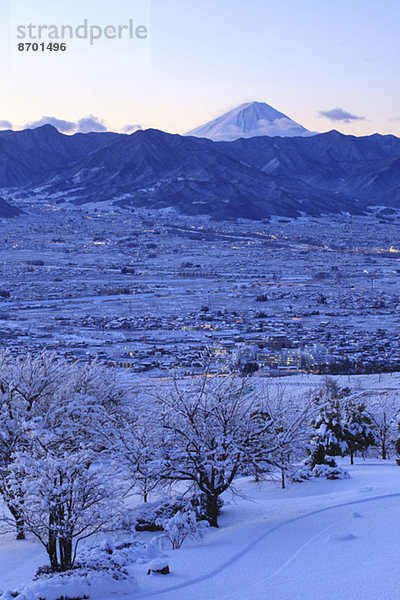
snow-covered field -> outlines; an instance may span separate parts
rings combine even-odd
[[[281,490],[273,481],[257,484],[247,478],[237,482],[238,496],[225,495],[225,504],[220,519],[220,530],[210,529],[201,544],[186,544],[179,550],[166,552],[171,571],[170,575],[147,575],[147,565],[138,563],[131,569],[138,582],[137,590],[124,598],[152,598],[156,600],[304,600],[355,600],[385,600],[398,598],[397,560],[400,529],[400,468],[392,461],[356,459],[356,466],[350,467],[346,458],[343,463],[351,474],[351,479],[330,481],[316,479]],[[18,542],[3,538],[0,548],[0,590],[15,588],[32,577],[37,566],[46,563],[44,551],[33,540]],[[102,595],[97,589],[95,600],[108,600],[117,596]],[[137,534],[147,541],[154,534]]]

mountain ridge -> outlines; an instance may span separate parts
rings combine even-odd
[[[348,136],[335,131],[304,137],[278,137],[260,136],[228,142],[165,133],[156,129],[140,130],[131,134],[103,133],[63,135],[49,125],[37,129],[19,132],[0,132],[0,188],[13,189],[16,197],[25,198],[38,194],[55,202],[68,202],[78,205],[94,202],[110,201],[116,205],[130,207],[171,208],[188,215],[205,214],[217,219],[251,218],[260,219],[274,215],[295,217],[305,214],[313,215],[347,213],[366,214],[371,206],[381,205],[400,209],[400,138],[377,134],[362,137]]]

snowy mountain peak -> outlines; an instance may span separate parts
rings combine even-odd
[[[232,141],[242,137],[247,138],[259,136],[275,136],[288,137],[312,135],[312,133],[285,115],[266,103],[260,102],[250,102],[241,105],[213,120],[187,133],[186,135],[209,138],[215,141]]]

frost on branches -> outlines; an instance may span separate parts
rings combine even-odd
[[[24,499],[22,485],[24,475],[15,463],[18,453],[28,450],[30,445],[29,432],[29,426],[49,410],[54,396],[61,383],[65,370],[58,365],[53,355],[43,354],[36,358],[30,356],[14,358],[4,352],[0,357],[0,492],[8,508],[14,519],[17,533],[17,539],[25,539],[24,515],[21,511]]]
[[[270,418],[265,417],[262,400],[246,389],[246,380],[238,380],[234,378],[203,378],[180,384],[175,380],[172,386],[156,399],[160,416],[162,431],[161,450],[158,469],[168,478],[175,481],[179,480],[191,482],[206,496],[206,515],[211,526],[218,527],[218,497],[230,487],[236,475],[243,466],[252,462],[255,455],[260,455],[259,450],[261,446],[265,451],[259,461],[267,460],[268,453],[275,448]]]
[[[372,399],[339,387],[333,380],[327,379],[324,386],[314,395],[289,395],[284,386],[263,384],[258,380],[236,376],[206,376],[158,382],[152,387],[135,392],[115,369],[103,368],[96,364],[80,365],[60,360],[49,354],[19,358],[3,353],[0,357],[0,492],[7,510],[0,523],[3,531],[14,531],[20,540],[28,533],[40,540],[48,553],[50,573],[69,573],[82,567],[80,542],[98,533],[110,531],[132,535],[138,530],[160,531],[160,536],[176,550],[188,539],[200,539],[208,525],[217,527],[223,492],[234,487],[236,477],[251,475],[258,481],[266,477],[280,478],[283,488],[288,478],[298,482],[312,476],[331,478],[346,477],[346,472],[336,466],[336,456],[364,454],[375,444],[385,459],[394,447],[398,416],[397,403],[387,398]],[[137,507],[137,495],[144,503]],[[306,470],[303,460],[309,455]]]
[[[65,571],[71,568],[75,560],[78,542],[108,527],[115,508],[112,498],[116,495],[114,469],[102,435],[110,420],[115,403],[110,400],[114,393],[109,388],[106,375],[99,367],[92,367],[90,376],[81,369],[45,355],[15,361],[3,356],[3,367],[1,371],[1,435],[0,439],[1,473],[1,492],[16,525],[17,536],[22,537],[27,530],[44,544],[53,571]],[[81,383],[84,374],[85,386]],[[93,385],[88,386],[88,378]]]
[[[290,426],[286,427],[283,418],[279,435],[266,395],[253,389],[247,379],[232,377],[205,377],[178,384],[177,380],[166,390],[158,394],[156,400],[161,426],[162,440],[160,446],[159,471],[171,480],[191,482],[206,498],[206,516],[211,526],[218,527],[218,497],[232,485],[236,476],[243,472],[263,472],[272,466],[276,458],[290,442],[298,428],[297,420],[289,421]]]
[[[182,544],[186,539],[190,539],[196,541],[203,539],[205,531],[209,525],[206,521],[198,521],[195,512],[190,510],[184,511],[178,511],[168,519],[161,519],[159,522],[165,532],[159,539],[162,545],[164,540],[168,540],[173,550],[181,548]]]

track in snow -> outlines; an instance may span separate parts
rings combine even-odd
[[[237,563],[269,536],[281,529],[289,526],[305,519],[337,509],[368,503],[380,500],[390,499],[396,497],[400,497],[400,493],[394,493],[341,503],[312,511],[285,521],[281,522],[270,528],[244,547],[241,551],[220,565],[216,568],[205,574],[191,579],[185,582],[162,589],[140,594],[140,592],[135,594],[132,599],[139,600],[150,597],[161,600],[167,600],[167,595],[173,592],[194,586],[220,575],[230,567]],[[246,591],[256,586],[269,580],[283,570],[302,552],[302,550],[329,528],[330,525],[320,530],[309,538],[299,547],[276,569],[271,574],[256,581],[252,580],[247,587]],[[223,596],[218,595],[218,600],[232,597],[232,591]],[[190,598],[190,591],[188,590],[186,598]]]

